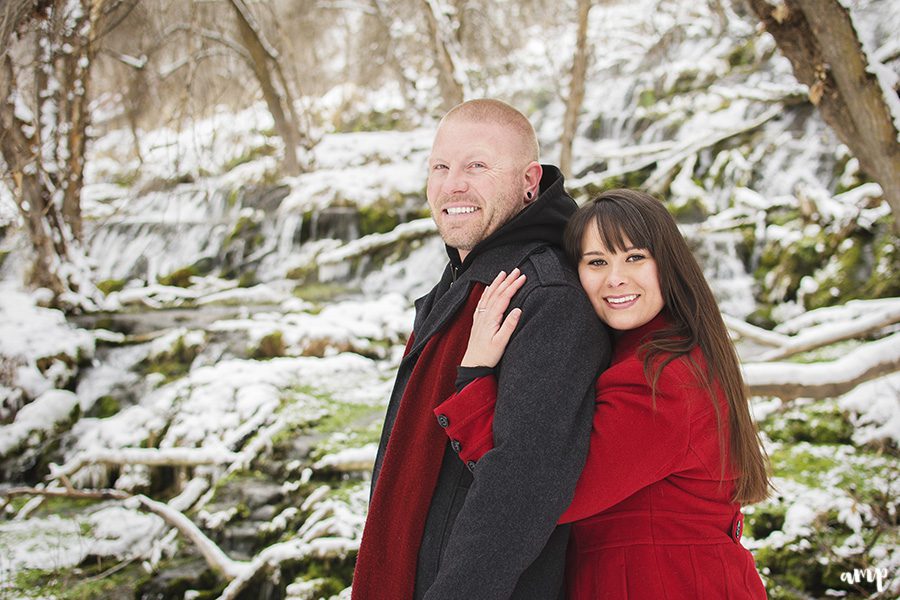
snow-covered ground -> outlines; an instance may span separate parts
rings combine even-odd
[[[392,379],[413,319],[412,300],[428,291],[446,259],[432,222],[422,217],[425,165],[434,123],[410,131],[326,132],[313,152],[310,172],[277,181],[285,193],[271,206],[242,187],[264,186],[275,171],[280,140],[271,136],[272,119],[260,103],[235,114],[221,111],[188,130],[143,132],[141,165],[130,159],[130,132],[109,131],[91,144],[83,206],[90,230],[89,253],[99,279],[119,280],[123,287],[105,297],[114,322],[143,323],[139,335],[78,326],[22,288],[20,273],[0,283],[0,459],[10,482],[114,488],[125,494],[161,490],[213,538],[245,520],[270,543],[266,561],[290,556],[351,557],[358,544],[368,497],[367,477]],[[852,160],[840,174],[829,171],[848,155],[816,118],[798,117],[780,101],[806,92],[794,81],[786,60],[770,56],[773,42],[739,19],[720,37],[706,3],[674,2],[647,17],[645,1],[595,6],[592,15],[596,61],[585,101],[585,125],[576,139],[573,192],[585,195],[592,186],[645,166],[650,184],[668,184],[673,210],[699,206],[710,218],[683,227],[709,259],[705,265],[725,312],[741,319],[753,311],[754,278],[739,255],[737,226],[751,226],[759,243],[838,233],[851,224],[872,225],[887,215],[887,203],[869,204],[881,191],[875,183],[859,184]],[[839,598],[849,590],[833,572],[864,566],[887,570],[889,591],[900,592],[900,554],[897,550],[897,447],[900,442],[900,378],[893,372],[826,400],[755,398],[754,408],[775,466],[776,496],[747,511],[751,531],[744,543],[754,550],[772,582],[785,555],[823,570],[800,582]],[[6,520],[0,521],[0,597],[15,593],[20,574],[35,569],[53,573],[83,565],[86,557],[136,562],[152,574],[192,543],[134,501],[39,505],[19,498],[3,506]],[[527,74],[497,75],[483,92],[529,102],[546,158],[556,157],[563,103],[531,101],[552,85],[575,40],[568,30],[552,54],[538,35],[511,59]],[[773,310],[777,342],[830,334],[852,320],[896,307],[896,299],[805,312],[798,301]],[[157,278],[227,252],[229,240],[248,223],[259,228],[262,243],[243,259],[257,265],[255,286],[239,287],[237,280],[193,273],[188,286],[158,283]],[[384,204],[410,212],[408,223],[353,239],[304,239],[312,218],[327,210],[374,208]],[[841,341],[777,368],[799,373],[804,364],[857,356],[861,340]],[[765,213],[798,206],[800,197],[816,205],[822,223],[767,224]],[[278,500],[263,508],[229,495],[253,486],[242,478],[276,484]],[[734,39],[750,40],[752,70],[731,69]],[[286,588],[292,598],[312,598],[322,581],[297,579]],[[8,189],[0,185],[0,225],[18,220]],[[747,128],[759,132],[755,143],[726,144],[732,133]],[[164,486],[159,462],[181,462]],[[883,342],[897,337],[896,324],[878,330]],[[811,295],[820,283],[809,276],[801,291]],[[759,363],[748,369],[768,377],[775,370]],[[311,271],[317,276],[299,285],[295,273]],[[659,37],[669,30],[676,41],[662,48]],[[850,191],[830,193],[835,177]],[[372,106],[396,100],[373,94]],[[868,11],[868,28],[883,27]],[[836,269],[836,255],[821,270]],[[7,261],[24,259],[15,249]],[[173,184],[187,174],[193,183]],[[818,555],[818,544],[834,554]]]

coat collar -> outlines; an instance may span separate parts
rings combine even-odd
[[[501,269],[507,272],[522,264],[527,257],[537,249],[548,244],[543,241],[536,241],[527,243],[501,246],[489,249],[480,256],[454,281],[453,265],[447,264],[439,282],[429,294],[415,301],[416,315],[413,329],[415,337],[413,346],[404,360],[418,355],[429,339],[440,330],[465,302],[475,283],[490,284]]]

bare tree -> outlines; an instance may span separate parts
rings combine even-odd
[[[424,11],[426,15],[435,62],[438,69],[438,79],[442,100],[442,107],[445,112],[465,99],[468,94],[468,82],[464,71],[461,50],[458,36],[458,24],[438,0],[422,0]]]
[[[279,62],[278,53],[265,37],[260,26],[243,0],[229,0],[236,17],[241,41],[251,57],[250,65],[260,85],[264,99],[274,120],[276,128],[285,145],[284,168],[289,174],[298,174],[301,168],[297,153],[297,148],[300,141],[299,121],[293,105],[293,99]]]
[[[572,148],[585,91],[585,83],[589,54],[587,33],[590,9],[592,5],[592,0],[578,0],[577,9],[577,32],[576,45],[570,75],[569,93],[566,105],[566,110],[563,122],[563,130],[561,138],[560,169],[566,178],[571,177],[571,166]]]
[[[5,167],[2,174],[8,183],[25,222],[35,256],[28,283],[51,290],[53,304],[67,308],[89,307],[99,296],[90,279],[82,247],[81,191],[83,183],[90,77],[98,36],[118,22],[117,10],[132,3],[115,0],[40,1],[12,0],[6,4],[0,17],[0,49],[0,89],[10,90],[0,105],[0,149]]]
[[[885,95],[897,92],[884,89],[874,73],[863,49],[847,8],[837,0],[783,0],[776,6],[764,0],[749,0],[749,4],[774,38],[779,48],[792,64],[797,79],[808,86],[810,101],[818,107],[823,118],[858,159],[863,170],[880,184],[893,214],[894,231],[900,235],[900,148],[897,125]]]

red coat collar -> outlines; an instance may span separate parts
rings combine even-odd
[[[663,310],[648,322],[634,329],[623,331],[615,338],[614,345],[614,355],[613,362],[617,362],[636,353],[641,344],[646,341],[654,333],[670,324],[670,320],[667,316],[664,308]]]

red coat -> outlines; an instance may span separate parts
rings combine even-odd
[[[734,478],[727,468],[722,482],[719,443],[714,406],[683,357],[668,364],[659,378],[654,410],[649,386],[636,351],[643,336],[663,325],[660,316],[641,328],[625,333],[616,343],[612,365],[597,380],[596,406],[589,454],[572,502],[559,521],[573,523],[568,554],[568,598],[573,599],[720,600],[757,600],[767,598],[751,554],[739,542],[743,521],[739,505],[731,502]],[[434,410],[449,417],[452,426],[446,429],[464,461],[475,461],[492,448],[491,425],[497,386],[492,376],[475,380]],[[719,398],[722,420],[727,423],[725,399]],[[693,351],[692,357],[703,365],[700,350]]]

